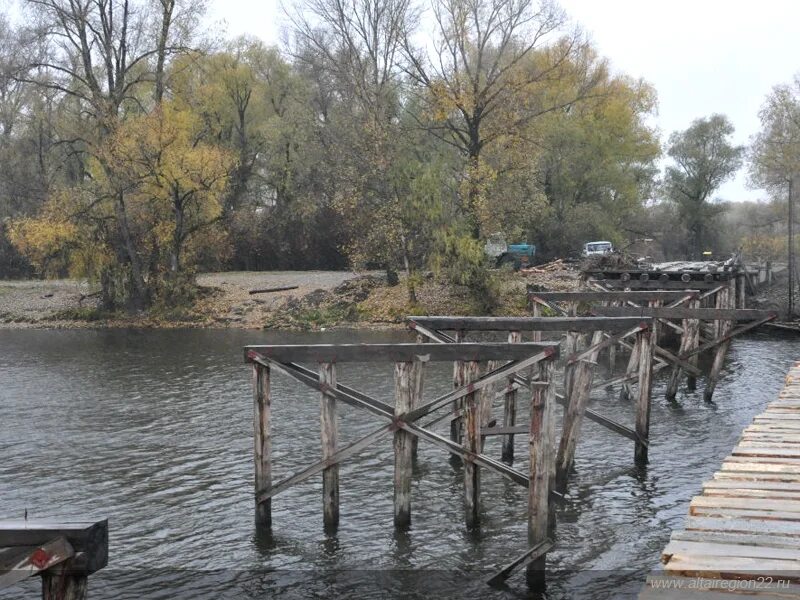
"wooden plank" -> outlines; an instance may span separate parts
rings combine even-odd
[[[800,458],[800,449],[785,447],[749,447],[740,445],[734,448],[733,453],[734,456],[750,456],[773,457]]]
[[[673,531],[670,538],[671,541],[689,541],[705,543],[713,543],[761,547],[782,548],[800,550],[800,538],[796,537],[750,533],[738,533],[707,531],[681,531]]]
[[[668,563],[673,555],[712,556],[722,557],[726,556],[733,557],[790,560],[797,561],[800,568],[800,548],[783,548],[760,545],[730,544],[706,541],[689,541],[672,539],[662,553],[662,562]]]
[[[33,546],[14,546],[6,548],[0,548],[0,590],[11,586],[27,578],[40,573],[73,557],[76,553],[65,537],[60,536],[44,544]]]
[[[413,329],[416,323],[435,330],[498,331],[555,331],[592,332],[597,330],[614,331],[630,329],[643,322],[647,324],[652,320],[648,318],[616,317],[600,317],[596,316],[586,317],[569,316],[565,317],[462,317],[438,316],[436,317],[409,317],[409,327]]]
[[[336,369],[333,363],[321,363],[319,369],[319,378],[322,389],[320,396],[321,418],[321,436],[322,456],[323,460],[330,460],[336,455],[338,442],[337,408],[335,396],[327,393],[328,389],[336,389]],[[334,530],[338,527],[339,519],[339,468],[338,463],[326,467],[323,471],[323,522],[326,530]]]
[[[699,319],[705,321],[727,320],[746,321],[755,321],[770,317],[774,318],[778,315],[773,311],[750,309],[712,308],[666,307],[620,307],[598,306],[591,309],[592,313],[599,316],[616,317],[650,317],[666,319]]]
[[[743,519],[750,519],[763,522],[770,521],[775,521],[783,523],[792,522],[800,522],[800,513],[796,513],[781,511],[770,511],[739,509],[724,507],[699,506],[690,508],[690,514],[694,516],[734,518]]]
[[[773,472],[746,471],[733,470],[729,471],[722,471],[716,472],[713,476],[715,480],[732,481],[763,481],[786,482],[800,482],[800,474]]]
[[[691,516],[686,519],[685,530],[748,533],[800,537],[800,521],[755,520],[736,518],[702,517]]]
[[[767,588],[767,581],[730,579],[722,577],[706,578],[695,578],[691,579],[668,573],[647,576],[645,587],[639,596],[640,600],[726,600],[745,599],[768,600],[787,600],[791,598],[797,598],[800,593],[800,587],[788,581],[779,583],[773,578],[775,584]]]
[[[800,494],[800,482],[796,483],[788,482],[783,483],[779,482],[752,480],[733,481],[712,479],[703,483],[704,490],[722,489],[755,490],[770,491],[768,490],[796,493]]]
[[[754,498],[734,498],[719,496],[704,496],[693,497],[690,503],[690,515],[694,507],[732,508],[762,511],[800,512],[800,501],[794,501],[786,498],[778,499]]]
[[[700,291],[713,289],[720,284],[714,282],[696,281],[687,282],[677,281],[669,281],[663,282],[656,280],[641,281],[637,279],[633,279],[626,281],[615,279],[604,279],[600,280],[589,280],[610,289],[651,290],[680,290],[684,292],[700,290]]]
[[[470,361],[493,360],[520,360],[542,352],[554,357],[558,356],[558,343],[535,343],[527,342],[518,344],[498,343],[424,344],[411,343],[395,344],[337,344],[299,345],[269,345],[245,346],[244,350],[246,362],[251,362],[257,357],[276,360],[280,362],[307,362],[330,363],[353,362],[411,362],[417,359],[438,362],[446,362],[458,360]]]
[[[548,552],[554,545],[555,544],[549,538],[530,548],[518,557],[505,566],[485,582],[491,586],[496,586],[500,585],[510,577],[515,569],[526,564],[537,560]]]
[[[710,577],[714,578],[729,577],[741,579],[755,579],[759,577],[769,577],[783,580],[796,581],[800,580],[800,573],[797,562],[792,560],[764,559],[757,559],[727,556],[698,556],[690,555],[686,556],[675,554],[665,566],[667,572],[693,577]]]
[[[528,290],[528,298],[538,298],[545,301],[565,301],[588,302],[621,301],[645,302],[651,300],[672,301],[699,296],[699,290],[661,290],[641,291],[623,290],[579,292],[541,292]]]
[[[49,542],[58,537],[64,537],[77,553],[81,554],[81,560],[72,568],[82,570],[90,574],[106,566],[108,561],[108,520],[102,520],[93,522],[85,521],[68,522],[21,520],[0,521],[0,547],[25,546],[40,546]]]

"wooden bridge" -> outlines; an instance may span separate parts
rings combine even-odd
[[[706,381],[705,398],[710,400],[731,338],[774,318],[772,313],[735,308],[735,280],[679,282],[685,289],[635,290],[620,289],[565,293],[530,292],[531,317],[408,317],[409,328],[417,335],[416,343],[392,344],[245,346],[245,361],[252,365],[254,382],[255,484],[256,526],[272,528],[272,500],[281,492],[321,473],[323,528],[335,532],[339,522],[339,465],[389,437],[393,438],[394,466],[394,524],[399,529],[409,528],[412,517],[411,480],[418,440],[437,446],[463,464],[465,527],[478,527],[480,518],[481,470],[490,469],[528,489],[528,548],[488,580],[495,585],[511,576],[516,568],[526,566],[529,583],[542,582],[547,551],[553,546],[556,528],[554,504],[562,498],[571,474],[584,417],[633,442],[633,460],[638,466],[648,463],[652,375],[661,368],[671,368],[668,394],[674,398],[683,372],[690,388],[703,373],[696,358],[707,350],[715,357]],[[271,423],[271,373],[281,373],[320,393],[321,459],[277,482],[272,482]],[[349,361],[394,364],[394,399],[378,399],[338,381],[336,364]],[[625,396],[632,400],[632,428],[588,407],[592,392],[619,383]],[[342,446],[338,441],[337,402],[367,411],[380,421],[375,430]],[[453,391],[433,399],[423,399],[426,363],[438,361],[453,362]],[[527,436],[529,463],[526,473],[515,468],[515,439]],[[681,334],[681,347],[674,352],[659,341],[666,328]],[[495,435],[503,436],[501,455],[496,458],[485,453],[485,438]],[[609,378],[595,382],[602,353],[607,359]],[[623,373],[615,373],[616,352],[630,354]],[[484,342],[489,331],[507,336],[507,343]],[[556,431],[556,405],[564,406],[560,436]],[[439,423],[449,429],[449,436],[433,429]],[[588,307],[588,316],[578,316],[578,307]],[[300,364],[317,363],[315,371]]]
[[[702,494],[692,498],[684,528],[672,533],[671,540],[662,553],[664,573],[650,576],[639,598],[646,600],[688,599],[715,600],[740,598],[775,599],[800,598],[800,361],[787,374],[785,387],[776,400],[745,429],[737,445],[711,480],[704,483]]]

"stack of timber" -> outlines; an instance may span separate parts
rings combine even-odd
[[[718,598],[800,598],[800,361],[788,373],[785,387],[777,399],[745,429],[739,442],[713,479],[703,483],[703,494],[692,499],[684,530],[673,532],[669,543],[663,552],[664,573],[650,576],[639,598],[644,600],[680,598],[714,600]]]

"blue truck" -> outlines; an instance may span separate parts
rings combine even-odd
[[[499,268],[503,267],[518,270],[525,267],[531,266],[536,252],[536,245],[526,243],[512,244],[507,244],[502,234],[494,234],[488,237],[485,247],[485,251],[488,257],[493,261],[495,266]]]

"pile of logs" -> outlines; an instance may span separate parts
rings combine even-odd
[[[527,268],[519,270],[523,275],[536,274],[544,274],[562,270],[565,268],[563,259],[559,259],[534,267]]]

